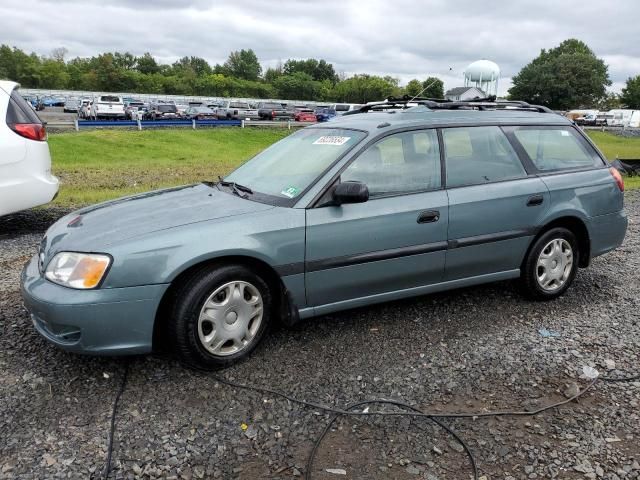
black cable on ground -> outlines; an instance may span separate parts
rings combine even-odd
[[[426,417],[444,430],[462,445],[471,465],[474,479],[478,480],[477,463],[470,448],[454,431],[440,420],[446,418],[473,418],[507,416],[533,416],[569,403],[581,397],[596,384],[599,380],[607,382],[626,382],[640,380],[640,375],[625,377],[598,377],[594,379],[582,390],[570,398],[530,411],[502,411],[467,413],[447,413],[422,411],[406,403],[395,400],[381,399],[368,400],[352,404],[343,409],[331,407],[318,403],[299,399],[277,390],[267,387],[246,385],[229,380],[205,370],[198,370],[219,383],[235,388],[247,390],[279,397],[303,406],[320,410],[334,414],[315,442],[306,462],[305,480],[310,480],[314,460],[317,452],[322,442],[337,419],[342,416],[409,416],[421,418]],[[113,405],[106,462],[103,479],[107,479],[111,470],[111,465],[116,415],[119,401],[126,387],[129,367],[129,362],[126,362],[121,384]],[[366,409],[361,411],[353,409],[369,404],[389,404],[406,410],[398,412],[382,412],[378,411],[370,412]]]
[[[115,423],[119,401],[126,387],[129,369],[129,362],[128,359],[125,363],[124,371],[122,377],[121,383],[113,404],[112,410],[108,443],[107,456],[102,479],[107,480],[111,471],[111,467],[113,448],[113,444],[115,429]]]
[[[305,480],[310,480],[314,460],[318,449],[323,440],[335,422],[342,414],[335,414],[323,430],[320,435],[316,440],[312,449],[308,457],[305,469]],[[428,417],[431,421],[435,423],[453,437],[456,441],[462,445],[468,457],[473,470],[474,478],[478,479],[478,473],[475,459],[468,445],[449,427],[436,418]],[[353,404],[346,407],[347,412],[362,405],[377,404],[389,404],[410,410],[417,413],[424,413],[419,410],[405,403],[397,401],[379,400],[373,400],[369,401],[364,401]]]

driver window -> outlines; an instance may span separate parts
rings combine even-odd
[[[383,196],[409,193],[437,189],[441,187],[440,153],[436,130],[423,130],[400,133],[388,136],[366,149],[341,175],[341,181],[358,181],[367,184],[371,198]]]

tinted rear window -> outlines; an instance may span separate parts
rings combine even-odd
[[[41,121],[29,103],[26,102],[19,93],[17,89],[14,89],[11,94],[6,115],[6,124],[27,124],[32,123],[41,124]]]
[[[100,102],[113,103],[117,103],[121,102],[121,101],[120,97],[114,96],[101,96],[100,98]]]
[[[264,103],[263,105],[262,103],[262,108],[275,109],[282,109],[282,105],[281,104],[271,103]]]
[[[158,111],[163,112],[173,112],[173,113],[177,112],[177,107],[174,105],[158,105],[157,108]]]

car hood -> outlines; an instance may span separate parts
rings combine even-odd
[[[195,223],[269,210],[275,207],[241,198],[227,191],[222,191],[210,184],[193,185],[155,191],[102,203],[76,211],[62,218],[48,230],[40,249],[45,255],[43,260],[47,260],[56,253],[62,251],[74,251],[97,252],[102,251],[110,245],[143,235]]]

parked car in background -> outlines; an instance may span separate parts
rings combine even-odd
[[[45,126],[31,105],[25,101],[19,93],[19,85],[13,82],[0,81],[0,216],[2,216],[47,203],[54,199],[58,191],[58,179],[51,173],[51,160]]]
[[[79,109],[80,99],[77,97],[67,97],[64,104],[63,111],[65,113],[77,113]]]
[[[121,97],[114,95],[103,95],[94,99],[91,105],[90,117],[94,120],[103,120],[108,119],[112,120],[125,119],[124,103]]]
[[[143,120],[147,118],[148,112],[148,106],[144,105],[129,108],[129,119],[134,121]]]
[[[46,97],[42,97],[42,101],[45,106],[50,107],[64,107],[65,101],[66,101],[65,97],[59,96],[44,96]]]
[[[176,108],[178,113],[181,118],[183,117],[187,108],[189,108],[189,105],[185,104],[176,104]]]
[[[328,125],[314,125],[295,132],[258,154],[222,180],[146,193],[85,208],[61,218],[46,233],[35,256],[27,263],[21,277],[22,295],[35,329],[48,341],[71,352],[111,355],[150,353],[164,339],[186,363],[207,369],[229,365],[249,355],[264,337],[270,324],[280,320],[286,323],[351,308],[491,282],[518,279],[523,292],[528,298],[550,301],[562,295],[591,260],[620,246],[627,228],[622,179],[580,129],[566,119],[542,108],[493,109],[488,101],[485,110],[457,110],[435,105],[419,110],[366,113],[338,117]]]
[[[250,120],[259,118],[257,109],[251,108],[248,102],[240,101],[224,101],[215,111],[218,119]]]
[[[301,122],[316,122],[317,120],[316,115],[313,109],[307,108],[299,108],[294,111],[294,120]]]
[[[149,105],[148,110],[146,114],[145,119],[152,120],[173,120],[181,118],[176,105],[172,103],[153,103]]]
[[[91,115],[92,100],[87,98],[81,100],[79,107],[78,114],[78,118],[81,119],[86,120],[90,119]]]
[[[40,98],[35,95],[23,95],[22,97],[33,107],[35,111],[41,111],[45,109],[45,107]]]
[[[293,119],[293,112],[289,110],[281,104],[276,102],[259,102],[258,105],[258,117],[263,120],[289,120]]]
[[[125,118],[132,119],[132,112],[138,112],[140,108],[145,106],[145,104],[142,100],[134,99],[130,99],[124,102],[125,108]]]
[[[332,104],[329,108],[333,109],[336,113],[336,115],[341,115],[347,112],[352,111],[358,109],[363,106],[361,104],[341,103],[337,103],[336,104]]]
[[[334,109],[328,107],[326,108],[320,108],[315,110],[315,114],[317,122],[326,122],[336,117],[336,113]]]
[[[215,111],[207,107],[203,106],[193,106],[188,108],[185,112],[185,117],[192,120],[212,120],[217,119],[217,115]]]

